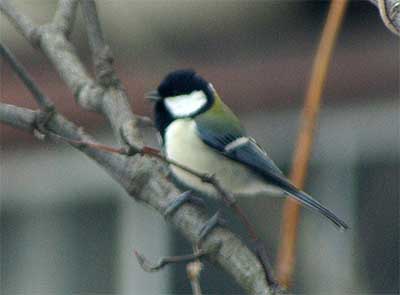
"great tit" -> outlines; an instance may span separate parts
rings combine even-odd
[[[332,212],[309,195],[295,187],[285,176],[264,150],[247,133],[234,113],[224,104],[213,86],[194,71],[185,69],[171,72],[163,80],[156,91],[151,92],[146,96],[154,102],[155,124],[161,136],[165,155],[174,161],[201,173],[215,175],[223,189],[230,192],[239,197],[255,196],[260,194],[286,196],[292,197],[306,206],[319,212],[326,217],[343,231],[349,227]],[[204,182],[197,177],[171,164],[170,169],[174,177],[183,187],[212,198],[219,198],[219,192],[210,184]]]

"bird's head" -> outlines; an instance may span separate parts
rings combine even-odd
[[[155,103],[155,108],[156,116],[159,115],[167,116],[173,119],[192,117],[208,110],[212,105],[215,99],[215,92],[211,84],[197,74],[194,70],[186,69],[171,72],[165,77],[156,90],[147,94],[146,97]],[[161,112],[166,112],[166,114],[156,114]]]

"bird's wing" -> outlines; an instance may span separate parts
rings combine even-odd
[[[282,177],[283,175],[281,171],[263,149],[256,143],[254,139],[247,137],[245,129],[241,126],[240,122],[230,109],[221,102],[219,107],[220,111],[205,112],[195,117],[195,120],[198,133],[203,142],[231,159],[246,165],[260,173],[265,177],[276,175]]]
[[[246,132],[235,115],[222,103],[223,112],[207,112],[195,117],[196,126],[199,136],[203,142],[227,157],[233,160],[243,164],[252,169],[262,176],[267,182],[280,188],[291,196],[305,205],[319,212],[325,216],[341,229],[346,229],[348,226],[320,203],[304,192],[298,189],[285,177],[281,171],[263,149],[251,138],[246,136]]]

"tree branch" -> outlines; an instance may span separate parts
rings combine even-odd
[[[0,53],[9,64],[23,82],[28,89],[32,94],[34,98],[40,107],[44,110],[48,111],[53,110],[54,106],[53,104],[47,97],[39,88],[37,85],[31,78],[25,69],[7,47],[0,43]]]
[[[82,10],[84,18],[86,25],[87,34],[89,43],[92,53],[93,61],[95,68],[96,78],[99,83],[105,87],[116,86],[120,85],[120,82],[116,75],[112,66],[113,60],[113,56],[110,47],[106,44],[104,39],[102,30],[99,21],[98,15],[95,3],[93,0],[87,0],[82,2]]]
[[[82,9],[85,21],[89,45],[91,49],[93,62],[95,67],[95,71],[98,83],[102,86],[105,91],[101,104],[101,111],[108,119],[114,131],[114,134],[120,144],[128,144],[128,146],[136,146],[139,150],[143,144],[142,136],[138,127],[139,123],[139,119],[134,116],[130,110],[129,99],[119,79],[116,75],[112,66],[113,60],[111,49],[105,42],[98,17],[96,5],[93,0],[82,1]]]
[[[67,36],[69,36],[69,35],[72,30],[73,25],[75,18],[76,13],[76,9],[78,2],[78,0],[59,0],[57,9],[53,19],[52,24],[53,25],[55,30],[59,31]]]
[[[83,108],[90,111],[99,111],[101,108],[101,102],[104,92],[102,88],[96,85],[96,84],[90,77],[77,56],[74,48],[64,35],[52,28],[53,27],[48,25],[41,28],[39,36],[41,48],[45,54],[47,56],[62,78],[72,91],[76,99],[76,102]]]
[[[33,132],[35,119],[35,113],[33,110],[25,109],[4,103],[0,103],[0,122],[25,131]]]
[[[38,28],[32,21],[29,17],[18,12],[13,5],[10,4],[8,0],[0,0],[0,9],[4,15],[8,17],[10,21],[14,26],[32,45],[36,46],[38,42]]]

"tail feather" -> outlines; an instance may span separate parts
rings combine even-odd
[[[339,230],[344,231],[350,227],[346,223],[339,218],[332,212],[310,196],[304,192],[298,189],[286,178],[276,174],[268,174],[268,178],[269,182],[277,186],[288,194],[295,199],[304,205],[318,212],[329,219],[334,225],[338,227]]]
[[[287,193],[292,197],[297,200],[301,203],[310,208],[318,212],[327,218],[339,228],[339,230],[344,231],[348,229],[349,227],[346,223],[335,215],[335,214],[325,207],[320,203],[304,192],[297,189],[293,187],[289,187],[291,188],[286,188]]]

